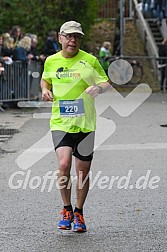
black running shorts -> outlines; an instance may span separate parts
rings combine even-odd
[[[71,147],[72,149],[72,154],[79,159],[85,161],[91,161],[93,157],[94,141],[95,136],[95,132],[83,133],[84,132],[74,133],[68,133],[63,131],[55,130],[56,131],[52,131],[52,137],[54,145],[55,150],[60,147],[67,146]]]

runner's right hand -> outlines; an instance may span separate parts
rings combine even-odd
[[[53,96],[51,91],[45,88],[43,88],[42,91],[42,100],[47,101],[53,101]]]

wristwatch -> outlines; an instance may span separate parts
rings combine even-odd
[[[103,88],[101,86],[97,85],[98,89],[99,87],[99,92],[97,93],[102,94],[103,92]]]

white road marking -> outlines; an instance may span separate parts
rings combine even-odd
[[[148,149],[152,150],[151,149],[155,150],[162,149],[167,149],[167,143],[134,143],[132,144],[122,144],[106,145],[102,145],[99,147],[98,147],[97,151],[104,150],[108,150],[106,151],[111,150],[143,150]]]

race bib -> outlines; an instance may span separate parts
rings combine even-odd
[[[84,115],[85,112],[84,107],[83,99],[79,99],[75,100],[60,100],[59,102],[60,112],[60,116],[65,117],[73,117],[80,116]]]

